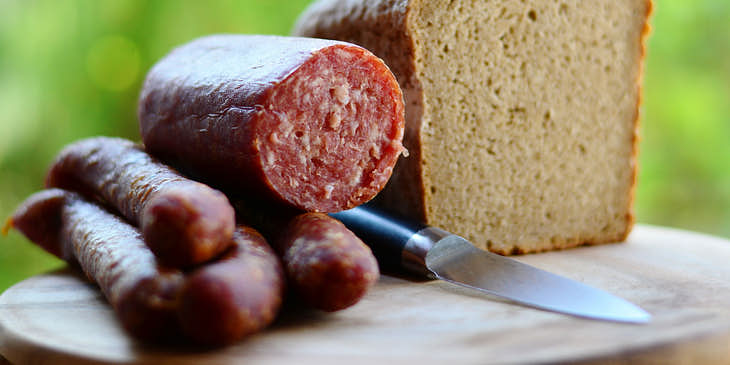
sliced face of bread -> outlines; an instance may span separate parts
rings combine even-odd
[[[294,31],[297,35],[345,40],[364,46],[386,61],[396,75],[403,90],[406,104],[406,145],[410,155],[400,161],[388,187],[380,194],[380,205],[461,235],[480,246],[503,254],[531,252],[624,240],[633,225],[632,203],[636,179],[637,131],[644,46],[651,0],[470,1],[386,0],[324,0],[313,3],[300,19]]]

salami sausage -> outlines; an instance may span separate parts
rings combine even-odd
[[[236,198],[234,202],[239,219],[263,232],[281,257],[289,286],[305,304],[311,307],[330,312],[344,309],[357,303],[375,283],[379,276],[378,264],[369,247],[339,221],[325,214],[312,212],[303,213],[279,207],[268,208],[259,201],[250,198],[245,200]]]
[[[393,75],[384,63],[367,50],[349,43],[307,38],[242,35],[216,35],[195,40],[174,50],[154,66],[148,74],[141,93],[138,110],[141,133],[146,149],[160,158],[225,190],[252,192],[306,211],[333,212],[351,208],[371,199],[384,187],[403,148],[404,112],[402,93]]]
[[[230,245],[235,222],[235,213],[224,194],[201,183],[188,179],[169,167],[156,160],[130,141],[118,138],[97,137],[83,140],[69,145],[61,151],[49,170],[46,180],[46,186],[76,191],[87,197],[98,199],[114,208],[133,224],[140,227],[145,241],[152,251],[167,265],[175,267],[187,267],[207,261],[223,252]]]
[[[181,297],[180,322],[185,333],[199,343],[216,345],[231,343],[249,334],[259,331],[274,320],[282,302],[285,284],[284,273],[278,258],[262,236],[254,229],[243,226],[239,226],[234,233],[234,245],[220,258],[195,270],[187,277]]]
[[[178,298],[184,279],[183,273],[179,270],[167,268],[158,264],[153,254],[144,244],[138,230],[114,215],[72,193],[57,189],[50,189],[32,195],[17,209],[11,220],[11,225],[49,252],[80,267],[90,279],[97,283],[107,299],[112,305],[124,328],[134,337],[149,341],[166,341],[176,337],[179,332],[177,317]]]
[[[87,202],[74,193],[58,189],[50,189],[32,195],[16,211],[7,226],[12,226],[49,252],[81,268],[91,280],[95,281],[114,308],[124,328],[133,336],[148,341],[171,341],[180,338],[180,333],[201,344],[212,345],[228,344],[261,329],[273,321],[282,302],[284,282],[284,274],[277,257],[261,236],[251,228],[239,226],[233,236],[233,245],[219,259],[205,264],[185,275],[181,270],[158,265],[154,255],[144,243],[138,230],[95,204]]]

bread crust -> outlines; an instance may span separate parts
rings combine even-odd
[[[636,197],[636,192],[638,181],[639,165],[638,167],[639,144],[641,139],[640,128],[641,113],[640,109],[643,102],[643,78],[647,51],[646,42],[651,32],[651,27],[649,20],[653,11],[653,0],[644,0],[646,9],[645,20],[639,36],[639,42],[640,52],[638,65],[639,69],[638,76],[636,82],[638,89],[638,93],[634,123],[634,133],[632,143],[632,178],[629,201],[627,209],[627,224],[625,232],[613,242],[617,242],[625,241],[632,230],[636,220],[635,212],[633,208]],[[612,242],[610,239],[604,242],[596,242],[597,244]]]

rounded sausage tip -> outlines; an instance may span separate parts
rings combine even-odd
[[[218,255],[230,247],[235,221],[233,209],[223,194],[209,189],[191,189],[181,189],[167,189],[154,196],[145,206],[141,215],[143,219],[141,223],[142,233],[145,241],[161,262],[174,267],[190,267],[205,262]]]

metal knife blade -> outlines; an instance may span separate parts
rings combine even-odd
[[[578,282],[478,248],[463,238],[438,228],[407,220],[366,205],[330,215],[342,222],[372,248],[380,264],[387,269],[405,269],[414,273],[464,286],[535,308],[592,319],[631,323],[647,323],[652,316],[637,306],[623,299],[603,291]]]

